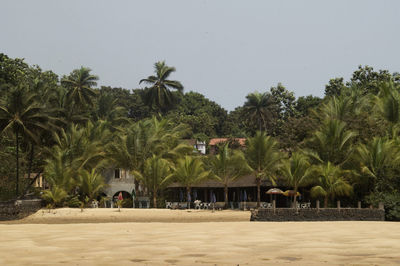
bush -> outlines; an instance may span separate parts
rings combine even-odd
[[[381,202],[384,204],[385,212],[385,219],[389,221],[400,221],[400,196],[399,192],[395,191],[388,193],[373,193],[369,195],[366,199],[367,202],[376,206]]]
[[[131,198],[125,198],[127,199],[123,199],[122,203],[122,207],[125,208],[131,208],[133,207],[133,203]]]
[[[69,199],[68,199],[66,204],[68,207],[75,208],[79,208],[81,206],[81,202],[78,197],[79,196],[74,196]]]

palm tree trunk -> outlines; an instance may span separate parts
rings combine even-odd
[[[228,188],[227,184],[224,184],[224,192],[225,198],[224,196],[225,202],[225,208],[228,208]]]
[[[155,190],[153,193],[153,208],[157,208],[157,194]]]
[[[324,208],[327,208],[328,206],[328,196],[325,196],[324,201]]]
[[[190,209],[190,202],[188,197],[190,194],[190,188],[188,185],[186,189],[187,191],[187,208]]]
[[[260,206],[260,195],[261,195],[260,191],[261,183],[261,179],[259,178],[256,179],[257,183],[257,208],[261,207]]]
[[[296,190],[295,190],[294,194],[295,192],[294,197],[293,204],[295,209],[297,209],[297,192]]]
[[[16,131],[16,163],[16,197],[18,197],[19,193],[19,141],[18,137],[19,133],[17,128]]]

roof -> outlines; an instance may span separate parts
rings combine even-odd
[[[222,142],[225,142],[229,140],[228,138],[212,138],[214,139],[210,139],[209,145],[214,146]],[[238,141],[241,146],[245,146],[246,138],[235,138],[232,140]]]
[[[248,175],[237,179],[229,184],[228,187],[232,188],[235,187],[255,187],[257,186],[255,176],[253,175]],[[192,186],[194,188],[222,188],[225,186],[224,185],[216,180],[207,180],[205,181],[200,183]],[[167,187],[172,188],[174,188],[185,187],[178,183],[173,183]],[[271,182],[267,181],[262,181],[261,186],[272,186]]]

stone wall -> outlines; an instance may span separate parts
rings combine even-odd
[[[38,199],[34,199],[32,200],[19,200],[3,202],[0,202],[0,221],[9,220],[20,219],[29,215],[35,212],[41,208],[42,206],[42,200]]]
[[[297,209],[286,208],[268,209],[260,208],[252,211],[250,220],[253,221],[384,221],[385,213],[383,209],[368,209],[346,208],[336,209],[338,208],[324,208],[318,209],[314,208],[310,209]]]

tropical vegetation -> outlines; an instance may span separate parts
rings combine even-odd
[[[100,197],[107,185],[103,175],[107,168],[124,168],[136,177],[136,191],[140,185],[151,198],[153,207],[159,206],[169,182],[179,182],[189,193],[194,185],[206,179],[213,179],[224,185],[224,200],[227,206],[229,184],[246,175],[252,175],[256,178],[258,207],[260,203],[261,184],[284,184],[296,192],[300,190],[309,191],[312,197],[323,200],[325,207],[332,206],[335,200],[360,201],[367,205],[384,202],[387,219],[400,220],[400,75],[386,70],[375,71],[371,66],[361,66],[354,71],[347,83],[341,76],[327,81],[324,97],[306,96],[297,97],[281,84],[249,93],[244,100],[244,104],[229,112],[198,92],[185,92],[182,83],[169,77],[180,74],[163,60],[154,64],[155,74],[138,81],[148,87],[129,89],[98,86],[99,77],[90,68],[81,67],[62,77],[51,71],[44,71],[40,67],[28,65],[24,60],[0,54],[0,200],[20,198],[39,193],[33,185],[42,174],[50,188],[42,193],[42,197],[53,206],[83,206]],[[184,139],[195,139],[206,141],[214,137],[247,138],[246,146],[222,144],[214,155],[201,156]],[[293,200],[294,207],[297,200],[296,195]]]

